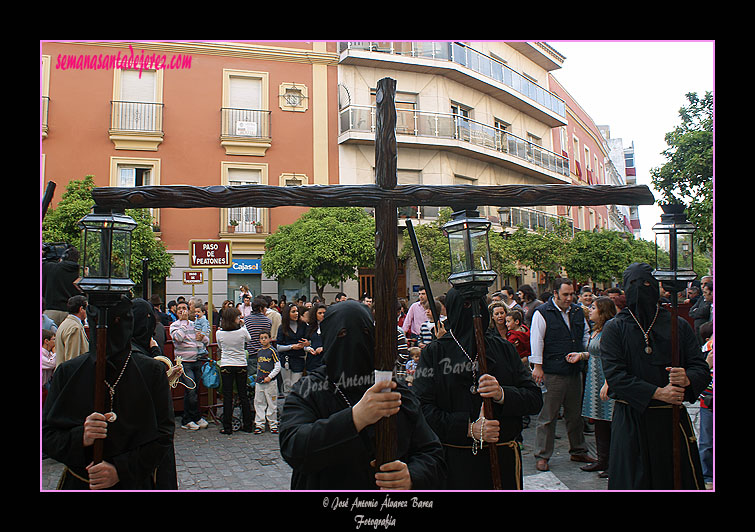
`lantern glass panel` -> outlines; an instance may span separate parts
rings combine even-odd
[[[111,270],[110,277],[114,278],[125,279],[129,278],[131,247],[131,236],[130,232],[123,230],[113,230],[112,243]]]
[[[470,245],[473,262],[471,269],[483,271],[491,270],[490,263],[491,265],[488,241],[488,237],[487,228],[479,230],[470,231]]]
[[[108,277],[107,264],[107,254],[108,250],[103,250],[103,230],[89,227],[84,232],[84,244],[85,254],[83,264],[83,276],[91,278],[104,278]]]
[[[451,267],[451,273],[454,274],[470,270],[470,268],[467,262],[467,255],[465,241],[465,231],[461,231],[459,232],[449,232],[448,235],[450,249]]]

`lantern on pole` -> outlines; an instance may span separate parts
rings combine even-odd
[[[453,219],[442,227],[448,239],[451,263],[451,274],[447,280],[467,298],[471,305],[475,332],[476,358],[479,368],[478,377],[487,373],[486,351],[482,321],[482,301],[489,287],[496,279],[497,273],[492,269],[488,236],[492,224],[487,219],[480,217],[477,209],[467,209],[454,212]],[[495,490],[502,489],[497,447],[489,444],[489,451],[492,483]],[[483,414],[486,419],[494,419],[492,400],[488,397],[482,397]],[[470,392],[477,393],[478,382],[473,382]]]
[[[90,304],[96,311],[97,346],[94,389],[94,411],[105,415],[105,370],[107,355],[107,326],[109,309],[114,306],[130,291],[134,284],[130,277],[131,244],[132,232],[137,224],[133,219],[122,212],[100,207],[95,205],[90,213],[83,217],[77,224],[82,231],[82,269],[81,276],[75,283],[87,296]],[[93,451],[93,464],[102,462],[104,439],[95,439]]]
[[[697,276],[693,268],[694,253],[693,248],[693,236],[696,226],[686,219],[684,204],[668,204],[662,206],[663,213],[660,222],[655,224],[652,228],[655,234],[656,250],[656,263],[653,275],[658,281],[662,282],[667,289],[680,291],[681,287],[672,285],[693,281]],[[659,263],[658,254],[658,247],[668,248],[670,265],[666,266]]]
[[[697,227],[686,219],[684,204],[666,204],[661,207],[663,211],[660,222],[653,226],[656,240],[656,265],[652,275],[672,294],[671,301],[671,367],[678,367],[680,363],[678,321],[678,293],[686,288],[686,283],[695,279],[696,275],[693,268],[693,233]],[[681,489],[681,482],[680,411],[678,406],[672,405],[672,426],[673,478],[675,489]],[[669,263],[668,268],[658,262],[658,250],[659,246],[667,247],[669,254]]]
[[[135,284],[130,278],[131,242],[132,232],[137,224],[132,218],[123,213],[99,207],[95,205],[90,213],[85,216],[77,223],[82,232],[82,275],[77,281],[78,287],[90,296],[106,295],[108,300],[128,293]]]
[[[492,223],[485,218],[481,218],[477,210],[469,209],[453,212],[453,219],[445,224],[443,228],[448,238],[451,264],[451,274],[447,280],[455,287],[465,290],[472,289],[483,293],[487,293],[487,289],[495,280],[498,274],[492,269],[488,236]]]

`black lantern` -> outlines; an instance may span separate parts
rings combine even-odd
[[[78,224],[82,231],[82,268],[81,277],[76,281],[76,285],[87,294],[91,307],[97,310],[90,327],[96,324],[96,353],[94,395],[94,410],[105,415],[105,376],[108,316],[110,309],[126,296],[134,285],[129,276],[131,255],[131,233],[137,224],[132,218],[119,211],[115,211],[95,205],[90,213],[83,217]],[[98,465],[103,459],[104,439],[95,439],[92,462]],[[108,421],[115,421],[115,414],[111,412]]]
[[[96,294],[120,297],[128,293],[135,284],[130,278],[131,242],[132,232],[137,224],[132,218],[123,213],[95,205],[90,213],[83,217],[78,224],[82,232],[83,253],[81,277],[77,281],[78,287],[91,296]]]
[[[693,236],[696,226],[686,219],[684,204],[667,204],[660,207],[663,211],[660,222],[656,224],[652,228],[655,234],[656,248],[656,267],[652,275],[659,281],[669,287],[694,280],[697,276],[693,267]],[[668,267],[661,265],[658,260],[658,247],[668,249],[670,259]]]
[[[497,276],[496,272],[492,270],[488,234],[492,224],[485,218],[481,218],[477,210],[469,209],[453,212],[453,219],[444,225],[443,228],[448,238],[451,263],[451,274],[447,280],[456,287],[471,285],[479,285],[486,288],[494,282]]]

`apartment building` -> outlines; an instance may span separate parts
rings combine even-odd
[[[41,42],[41,90],[42,99],[41,186],[53,180],[58,187],[51,207],[55,207],[68,181],[94,175],[96,187],[192,184],[198,186],[249,184],[290,185],[339,183],[339,166],[337,110],[338,58],[336,43],[176,42],[107,42]],[[271,209],[251,207],[230,209],[154,209],[155,236],[163,240],[176,263],[164,285],[152,288],[166,300],[193,294],[205,300],[208,294],[207,275],[203,284],[191,287],[183,283],[183,272],[189,269],[189,241],[195,239],[227,239],[232,241],[233,268],[213,270],[213,302],[217,307],[225,299],[238,299],[240,285],[247,285],[254,294],[311,294],[310,284],[291,279],[268,279],[260,269],[265,237],[280,225],[294,222],[306,208],[282,207]]]
[[[564,100],[551,90],[549,72],[561,68],[564,58],[546,43],[526,42],[340,42],[338,78],[339,130],[338,141],[340,178],[342,183],[360,184],[374,182],[375,92],[378,80],[388,76],[396,79],[398,184],[452,185],[457,184],[488,185],[573,183],[568,157],[562,154],[558,145],[554,149],[553,131],[569,125],[569,118]],[[513,230],[520,221],[533,228],[556,218],[558,213],[555,207],[504,209],[482,205],[479,212],[494,222],[494,231]],[[418,273],[400,266],[398,293],[413,299],[421,282]],[[401,212],[420,223],[437,216],[437,207],[408,207]],[[360,289],[369,286],[370,271],[362,271]],[[533,281],[521,278],[517,280],[498,279],[497,285]],[[439,286],[441,294],[448,286]]]

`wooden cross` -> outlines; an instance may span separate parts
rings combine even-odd
[[[395,305],[397,298],[397,208],[403,206],[478,206],[601,205],[608,204],[651,205],[656,201],[647,186],[576,185],[556,184],[549,185],[451,186],[397,184],[396,110],[395,105],[396,80],[384,77],[377,84],[375,148],[376,183],[363,185],[314,185],[287,187],[256,185],[198,187],[181,185],[95,188],[91,193],[97,205],[118,208],[209,208],[304,206],[312,207],[354,206],[375,208],[376,234],[375,292],[373,296],[376,324],[375,369],[388,371],[394,368],[397,352],[397,319]],[[395,460],[396,446],[395,415],[378,423],[376,436],[377,466]]]

